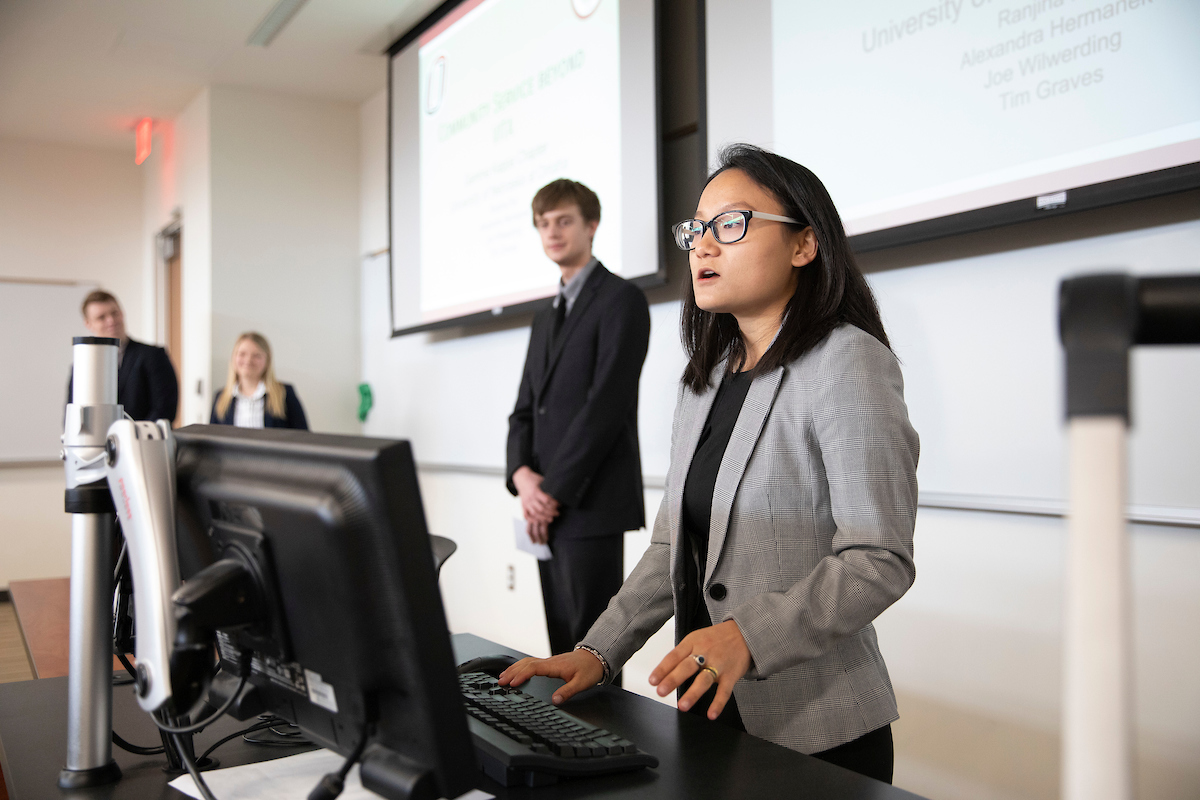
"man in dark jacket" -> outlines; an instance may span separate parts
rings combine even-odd
[[[600,202],[585,185],[562,178],[540,189],[532,202],[533,216],[545,253],[562,271],[556,299],[535,317],[516,405],[511,417],[507,449],[508,489],[519,497],[531,540],[550,544],[554,559],[539,564],[550,645],[554,654],[569,651],[580,641],[621,585],[623,576],[623,533],[646,524],[637,428],[638,385],[648,346],[650,322],[647,299],[639,288],[608,271],[592,255],[591,244],[600,220]]]
[[[135,341],[127,336],[122,310],[116,298],[106,291],[98,290],[88,294],[81,308],[85,325],[94,336],[112,338],[120,340],[118,359],[118,402],[127,414],[137,420],[176,419],[179,395],[176,374],[165,349]],[[72,401],[72,386],[68,386],[68,403]]]

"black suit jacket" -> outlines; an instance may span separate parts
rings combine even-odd
[[[176,374],[165,349],[129,339],[118,370],[118,403],[123,406],[125,413],[137,420],[175,419],[178,407],[179,394]],[[73,375],[69,381],[67,403],[73,402]]]
[[[285,384],[285,418],[279,418],[272,416],[269,411],[264,409],[264,428],[287,428],[308,430],[308,426],[305,413],[291,384]],[[238,401],[236,395],[231,401],[224,417],[218,417],[216,406],[223,388],[216,393],[210,419],[210,424],[220,424],[233,425],[236,406]]]
[[[511,475],[523,465],[544,476],[542,489],[560,502],[561,512],[550,528],[553,536],[560,539],[611,536],[645,526],[644,501],[637,427],[638,385],[648,346],[650,325],[648,304],[642,290],[597,265],[574,303],[551,352],[549,345],[555,310],[548,306],[535,316],[516,405],[508,423],[507,470],[509,492],[517,494]]]

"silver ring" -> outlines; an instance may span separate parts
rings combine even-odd
[[[698,654],[694,654],[691,656],[699,668],[703,668],[706,663],[706,659],[704,655]]]

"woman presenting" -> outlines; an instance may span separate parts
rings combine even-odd
[[[211,424],[223,424],[252,428],[290,428],[308,430],[308,425],[304,411],[292,386],[278,382],[273,371],[270,345],[264,337],[254,332],[247,332],[238,337],[231,356],[226,384],[217,394],[210,419]]]
[[[918,437],[908,421],[901,371],[888,343],[875,300],[849,248],[839,215],[820,179],[799,164],[750,145],[726,148],[698,203],[697,217],[674,226],[676,243],[690,253],[691,280],[681,316],[687,362],[673,422],[670,466],[649,549],[576,651],[546,659],[524,659],[502,673],[500,683],[519,685],[535,674],[566,679],[553,698],[558,703],[595,684],[606,682],[674,614],[677,645],[649,675],[660,696],[679,689],[678,707],[884,781],[891,781],[893,757],[890,723],[898,718],[896,701],[871,622],[912,585]]]

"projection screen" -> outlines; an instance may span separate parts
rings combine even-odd
[[[560,271],[543,253],[529,206],[537,188],[564,176],[588,185],[601,198],[602,218],[592,251],[609,270],[645,286],[664,279],[658,230],[659,197],[653,0],[467,0],[444,6],[391,46],[389,96],[392,335],[479,321],[535,309],[555,294]]]
[[[711,159],[725,142],[747,141],[769,147],[810,167],[827,184],[857,249],[871,249],[1200,186],[1200,3],[1168,0],[864,0],[840,3],[785,0],[706,0],[708,146]]]

